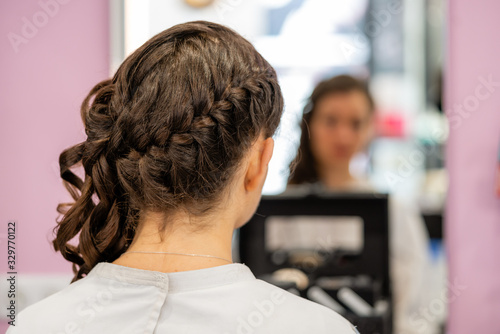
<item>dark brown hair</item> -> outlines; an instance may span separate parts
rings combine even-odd
[[[313,91],[303,111],[303,115],[300,126],[301,128],[301,136],[300,143],[296,157],[290,164],[290,174],[288,180],[288,184],[293,184],[312,183],[318,181],[318,175],[316,167],[316,162],[311,150],[309,135],[310,137],[308,125],[314,115],[315,107],[320,99],[327,95],[356,91],[363,93],[367,98],[371,113],[375,108],[373,99],[368,89],[366,82],[348,75],[340,75],[320,82]]]
[[[88,140],[62,151],[59,159],[61,176],[75,203],[60,203],[57,210],[64,215],[55,228],[54,248],[73,264],[74,282],[83,277],[100,261],[112,262],[124,252],[133,238],[140,213],[144,210],[164,212],[182,207],[195,214],[207,213],[221,197],[248,148],[262,133],[266,138],[272,136],[278,127],[283,109],[283,99],[275,71],[247,40],[229,28],[211,22],[197,21],[174,26],[154,36],[125,60],[111,79],[103,80],[92,89],[81,105],[81,114]],[[75,175],[70,169],[82,163],[85,174],[84,180]],[[77,246],[70,243],[75,236],[79,239]]]

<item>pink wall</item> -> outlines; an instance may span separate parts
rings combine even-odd
[[[449,0],[449,40],[447,66],[445,76],[446,95],[445,100],[447,112],[451,123],[451,132],[447,148],[447,164],[450,176],[450,185],[447,212],[446,230],[449,256],[449,280],[454,288],[449,288],[450,302],[450,309],[448,332],[452,334],[465,334],[476,333],[487,334],[500,333],[500,199],[495,196],[495,185],[498,149],[500,142],[500,44],[498,39],[500,4],[497,0]],[[488,82],[489,78],[497,84],[485,84],[482,78]]]
[[[0,241],[1,245],[0,260],[0,274],[6,272],[6,261],[5,240],[8,220],[17,220],[17,247],[18,273],[71,272],[71,266],[59,254],[53,251],[49,242],[57,215],[56,208],[58,202],[70,200],[58,174],[58,155],[63,149],[84,139],[83,128],[79,114],[79,105],[94,83],[108,76],[109,63],[108,0],[22,0],[22,1],[0,1],[0,113]],[[12,43],[10,37],[21,44]]]

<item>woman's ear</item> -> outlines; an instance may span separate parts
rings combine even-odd
[[[268,169],[268,165],[272,156],[274,147],[274,141],[272,137],[265,138],[260,137],[258,139],[251,149],[248,165],[244,180],[244,185],[247,192],[253,191],[258,188],[262,188],[266,178]]]

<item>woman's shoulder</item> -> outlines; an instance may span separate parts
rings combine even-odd
[[[95,319],[101,312],[106,307],[116,298],[112,297],[123,287],[127,285],[122,282],[88,275],[75,282],[69,284],[62,289],[43,299],[28,306],[20,311],[16,316],[15,326],[10,326],[6,334],[51,333],[77,333],[89,322]],[[136,291],[130,295],[138,298],[141,291]]]
[[[310,332],[319,333],[329,333],[334,332],[340,334],[353,334],[357,333],[355,327],[341,315],[327,307],[299,296],[258,278],[255,282],[262,297],[267,296],[269,297],[260,301],[262,308],[266,307],[269,312],[273,311],[272,318],[281,330],[276,332],[283,332],[283,326],[289,327],[288,333],[302,333],[306,330]]]
[[[15,322],[15,326],[10,326],[6,334],[17,334],[49,332],[54,328],[53,326],[55,322],[59,323],[69,312],[74,312],[76,305],[88,295],[87,287],[88,279],[84,278],[76,282],[70,284],[64,288],[43,299],[28,306],[20,311],[17,315]]]
[[[290,292],[262,280],[255,278],[217,287],[170,294],[171,303],[178,303],[182,300],[182,305],[192,305],[190,312],[205,312],[206,298],[215,298],[214,305],[219,305],[221,313],[217,315],[221,321],[237,321],[236,326],[259,329],[254,333],[276,333],[299,334],[307,331],[317,333],[356,334],[355,329],[345,318],[328,308],[298,296]],[[134,327],[146,325],[148,309],[144,302],[158,296],[155,289],[149,289],[145,286],[140,289],[135,285],[126,285],[127,289],[122,289],[121,281],[87,276],[52,295],[24,309],[18,314],[15,327],[11,326],[6,334],[48,333],[55,332],[74,332],[82,328],[89,330],[99,328],[105,323],[110,323],[122,333],[129,332],[119,330],[126,326],[130,326],[131,314],[135,314]],[[169,314],[183,320],[188,315],[177,310],[177,314]],[[117,302],[128,298],[129,303]],[[200,321],[199,327],[208,325]],[[143,307],[138,307],[134,301],[139,302]],[[170,326],[167,319],[166,326]]]

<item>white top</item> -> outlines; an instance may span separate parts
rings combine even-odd
[[[235,263],[203,269],[171,273],[167,273],[133,268],[101,261],[83,278],[71,284],[62,290],[26,308],[17,315],[16,326],[10,326],[5,334],[16,334],[109,333],[132,334],[159,333],[250,334],[308,333],[351,334],[357,333],[356,329],[344,318],[329,308],[300,297],[257,278],[245,264]]]
[[[422,218],[416,205],[403,200],[392,194],[389,198],[388,206],[389,214],[389,228],[390,272],[392,286],[394,309],[394,333],[419,334],[416,322],[416,315],[421,314],[423,308],[428,308],[430,302],[423,292],[426,288],[425,283],[425,278],[430,268],[430,260],[428,253],[429,236]],[[305,183],[297,185],[289,185],[281,195],[296,195],[300,196],[312,193],[322,194],[332,192],[324,183],[319,181],[312,183]],[[341,190],[348,192],[376,192],[375,188],[366,179],[355,179],[347,188]],[[435,326],[428,322],[428,328]],[[433,333],[429,328],[428,333]],[[289,229],[288,234],[293,233]]]

